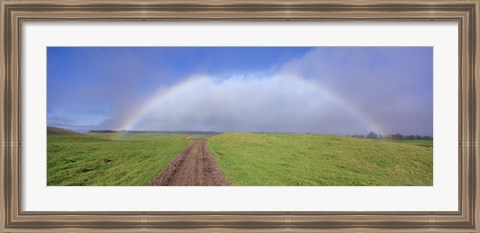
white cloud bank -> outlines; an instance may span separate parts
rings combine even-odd
[[[257,132],[278,132],[340,134],[365,133],[372,129],[357,115],[317,87],[301,80],[277,75],[277,76],[258,78],[260,77],[235,76],[221,80],[206,76],[191,78],[175,87],[171,91],[165,90],[167,94],[161,95],[155,101],[155,105],[131,127],[140,130],[199,130]]]

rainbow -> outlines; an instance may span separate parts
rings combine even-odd
[[[165,90],[165,89],[158,90],[156,93],[133,114],[127,118],[120,128],[123,130],[131,130],[133,126],[134,126],[148,113],[160,102],[166,97],[171,94],[173,94],[179,90],[192,86],[203,80],[208,79],[208,77],[204,76],[194,76],[176,85]]]
[[[366,126],[370,129],[378,134],[383,134],[386,133],[381,124],[375,122],[373,118],[367,113],[363,111],[356,106],[352,103],[351,103],[341,96],[331,91],[318,83],[309,81],[295,76],[288,76],[288,78],[293,79],[304,84],[312,86],[325,95],[332,99],[338,104],[358,119]]]
[[[158,91],[147,101],[136,110],[132,115],[127,118],[121,126],[120,129],[125,130],[132,130],[139,121],[159,104],[163,100],[170,95],[174,94],[179,91],[192,86],[209,78],[208,76],[194,76],[172,87],[166,89],[162,89]],[[384,132],[382,126],[374,121],[369,115],[361,110],[353,104],[349,102],[341,96],[329,90],[318,83],[308,81],[299,77],[292,76],[288,75],[281,78],[287,78],[307,85],[317,90],[324,95],[334,101],[360,121],[368,128],[377,133],[383,134]]]

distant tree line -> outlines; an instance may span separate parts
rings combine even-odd
[[[361,138],[376,139],[382,139],[401,140],[433,140],[433,137],[429,136],[411,135],[403,135],[398,133],[384,136],[380,134],[377,134],[373,131],[366,135],[351,135],[351,137]]]
[[[114,130],[90,130],[89,133],[116,133],[120,131]]]
[[[221,134],[221,132],[209,131],[152,131],[132,130],[90,130],[89,133],[120,133],[127,134],[125,133],[132,134],[148,133],[163,134],[189,134],[206,135],[210,135]]]

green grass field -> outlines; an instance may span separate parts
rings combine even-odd
[[[433,177],[433,140],[376,140],[350,137],[307,134],[263,134],[229,133],[214,136],[209,135],[150,133],[82,133],[48,126],[47,180],[48,185],[70,186],[145,186],[158,175],[175,156],[183,151],[190,143],[199,138],[207,139],[209,147],[213,153],[220,168],[233,185],[252,186],[410,186],[431,186]]]
[[[225,174],[228,180],[235,185],[250,186],[388,186],[431,186],[433,182],[433,162],[432,141],[417,142],[378,140],[355,138],[350,137],[307,134],[259,134],[228,133],[212,137],[208,140],[210,148],[214,154],[218,164]]]
[[[167,164],[189,144],[195,139],[187,136],[141,134],[123,135],[119,138],[117,134],[97,134],[93,133],[85,134],[62,131],[56,134],[58,130],[48,128],[47,179],[48,185],[73,186],[143,186],[148,184]]]

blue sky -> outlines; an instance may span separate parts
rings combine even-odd
[[[370,131],[386,134],[395,133],[433,135],[433,48],[425,47],[147,47],[48,47],[47,52],[47,125],[62,127],[80,131],[96,129],[234,131],[247,132],[277,132],[339,134],[366,134]]]

